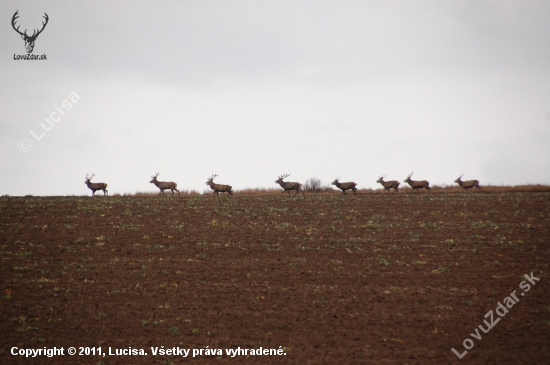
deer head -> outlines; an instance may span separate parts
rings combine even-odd
[[[337,185],[339,182],[340,177],[336,177],[335,180],[330,184],[333,185]]]
[[[213,184],[213,180],[219,175],[213,174],[212,175],[212,176],[206,179],[209,180],[206,183],[206,185],[210,185]]]
[[[281,183],[283,182],[283,178],[284,179],[289,176],[290,176],[290,172],[289,174],[285,174],[278,176],[278,180],[274,181],[277,183]]]
[[[27,29],[23,34],[19,29],[19,25],[16,29],[16,20],[19,16],[17,10],[12,18],[12,26],[15,31],[20,34],[22,38],[25,42],[25,46],[27,53],[32,53],[35,43],[35,41],[40,33],[43,31],[48,22],[49,18],[46,12],[45,14],[45,22],[42,22],[43,25],[41,30],[34,30],[32,35],[30,37],[27,33]]]
[[[85,177],[86,180],[85,183],[86,184],[90,183],[90,181],[95,175],[95,173],[90,174],[92,175],[88,174],[86,174]]]
[[[158,171],[156,174],[152,176],[152,181],[151,179],[150,183],[153,183],[157,181],[157,177],[158,177],[160,173]]]

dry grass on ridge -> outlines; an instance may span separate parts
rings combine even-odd
[[[524,192],[550,192],[550,185],[534,184],[528,184],[524,185],[509,186],[495,185],[484,186],[480,189],[473,188],[466,191],[459,186],[440,186],[436,185],[432,186],[432,194],[461,193],[478,194],[501,193]],[[235,195],[244,196],[277,196],[282,195],[282,188],[246,188],[233,191]],[[202,193],[195,190],[181,190],[181,196],[208,196],[213,195],[211,191],[205,189]],[[381,188],[375,189],[359,189],[357,195],[370,194],[389,194]],[[326,195],[341,194],[341,191],[331,188],[324,188],[321,192],[314,193],[306,191],[306,194],[319,195]],[[399,194],[427,194],[427,190],[423,189],[418,193],[413,191],[410,187],[401,185],[399,189]],[[122,194],[128,196],[155,196],[159,195],[158,191],[149,191],[145,192],[139,192],[131,194]],[[346,195],[353,195],[352,191],[348,191]],[[169,197],[172,193],[165,193]],[[295,192],[291,192],[292,197]],[[221,194],[222,197],[227,194]]]

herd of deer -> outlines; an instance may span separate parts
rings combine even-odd
[[[295,191],[295,196],[301,192],[305,198],[301,183],[295,182],[288,182],[282,181],[291,174],[284,174],[279,176],[275,183],[279,184],[284,189],[282,193],[287,192],[290,197],[290,191]],[[218,196],[220,192],[225,192],[232,197],[232,186],[228,185],[218,184],[213,182],[214,178],[219,175],[213,175],[207,179],[206,185],[209,185],[215,195]],[[175,182],[164,182],[156,180],[160,173],[157,172],[152,178],[150,182],[156,185],[160,190],[160,194],[164,194],[164,190],[170,190],[174,196],[174,191],[180,193]],[[427,189],[430,194],[431,192],[430,183],[425,180],[420,180],[416,181],[411,179],[412,173],[403,181],[410,185],[414,191],[418,191],[423,188]],[[105,196],[108,194],[106,183],[93,183],[90,181],[96,174],[91,175],[87,174],[85,183],[92,192],[93,197],[97,190],[102,190]],[[348,182],[340,183],[338,177],[331,183],[341,190],[345,196],[347,190],[352,190],[355,196],[357,191],[356,182]],[[390,181],[384,181],[385,176],[381,176],[376,182],[381,184],[386,192],[391,193],[391,189],[398,193],[400,182],[394,180]],[[479,181],[475,180],[461,181],[462,173],[454,182],[460,185],[463,189],[467,190],[473,187],[480,189]]]

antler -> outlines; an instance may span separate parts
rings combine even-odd
[[[153,178],[157,178],[160,174],[160,172],[158,172],[153,176],[151,177]]]
[[[18,11],[16,11],[12,18],[12,26],[15,31],[21,35],[23,35],[27,36],[26,31],[25,29],[25,33],[20,32],[19,29],[20,26],[19,25],[16,29],[15,26],[16,25],[15,23],[17,18],[19,18],[18,13]]]
[[[13,29],[21,35],[26,37],[27,38],[36,38],[45,28],[49,20],[47,13],[44,14],[46,15],[42,17],[45,18],[45,22],[42,22],[43,26],[41,30],[34,30],[32,36],[29,37],[27,34],[27,28],[24,33],[20,32],[19,30],[20,26],[16,27],[15,28],[16,19],[19,18],[18,11],[16,11],[12,18],[12,25]]]
[[[216,174],[212,174],[212,176],[208,178],[209,181],[213,181],[215,178],[215,177],[219,176]]]
[[[32,36],[30,37],[36,37],[43,31],[49,20],[47,13],[44,14],[46,15],[42,17],[45,18],[45,22],[41,22],[43,23],[43,25],[42,29],[36,33],[36,31],[36,30],[34,31]],[[35,32],[36,34],[36,35],[35,36]]]
[[[413,172],[411,172],[408,176],[409,179],[413,174]]]
[[[90,180],[95,176],[95,173],[92,173],[91,177],[90,174],[86,174],[85,179]]]
[[[291,175],[290,174],[289,172],[288,174],[284,174],[280,176],[279,175],[279,179],[281,179],[281,180]]]
[[[459,177],[460,180],[464,174],[463,172]]]

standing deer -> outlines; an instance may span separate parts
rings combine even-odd
[[[206,183],[207,186],[208,184],[213,191],[213,194],[216,194],[216,196],[219,196],[219,192],[227,192],[229,196],[232,196],[232,186],[229,185],[217,184],[213,182],[214,178],[218,176],[214,174],[210,177],[209,177],[207,182]]]
[[[104,196],[108,194],[107,188],[107,184],[105,183],[91,183],[90,181],[95,175],[96,174],[92,174],[90,177],[89,174],[86,174],[85,179],[85,183],[92,192],[92,196],[95,196],[95,191],[100,190],[104,191]]]
[[[180,193],[175,182],[159,182],[157,179],[160,173],[158,171],[153,177],[152,175],[152,180],[149,182],[155,184],[160,190],[159,195],[164,194],[164,190],[171,190],[171,191],[174,196],[174,191],[177,191],[179,196],[181,194]]]
[[[410,173],[407,178],[404,182],[407,182],[412,188],[418,192],[418,189],[422,188],[426,188],[431,194],[431,189],[429,186],[429,182],[425,180],[417,181],[411,180],[411,177],[413,173]]]
[[[480,189],[479,182],[478,180],[474,180],[462,181],[461,178],[463,175],[462,173],[454,182],[459,184],[463,189],[467,191],[469,189],[473,187]]]
[[[340,183],[339,180],[341,178],[337,177],[331,184],[336,186],[340,189],[342,190],[343,195],[346,195],[346,190],[352,190],[355,196],[357,191],[356,186],[357,184],[354,182],[350,182]]]
[[[392,187],[397,195],[398,191],[398,188],[400,184],[400,182],[394,180],[390,181],[386,181],[382,180],[387,176],[385,175],[381,177],[376,181],[376,182],[381,184],[384,188],[384,194],[387,189],[388,193],[391,193],[390,189],[392,189]]]
[[[305,198],[305,194],[302,188],[302,184],[297,182],[284,182],[283,179],[291,175],[289,174],[286,174],[279,176],[275,183],[277,183],[284,189],[282,193],[287,192],[290,198],[290,193],[291,189],[296,191],[295,195],[299,194],[301,192]]]

